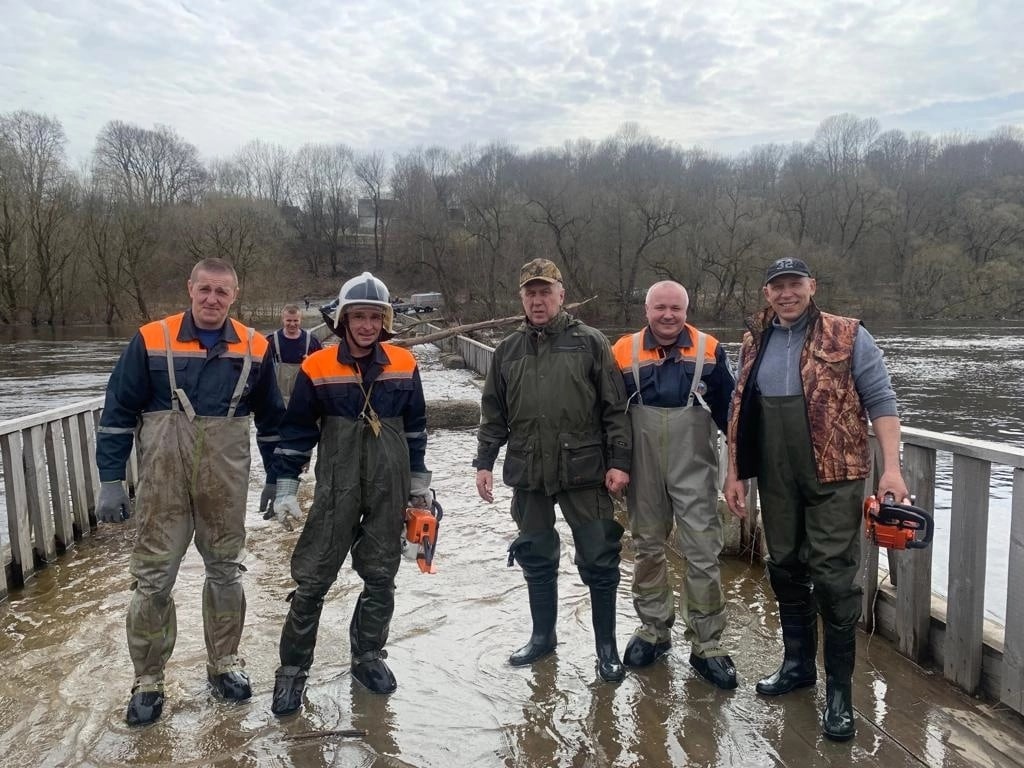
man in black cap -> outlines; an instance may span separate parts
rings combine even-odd
[[[528,588],[533,629],[528,643],[509,657],[512,666],[528,665],[550,654],[556,646],[557,584],[560,543],[555,526],[554,506],[556,502],[573,533],[576,564],[583,582],[589,587],[599,675],[604,681],[619,681],[625,676],[615,640],[615,606],[623,528],[614,520],[611,494],[622,493],[629,481],[631,433],[625,409],[625,390],[604,335],[561,310],[565,294],[558,267],[546,259],[533,259],[520,270],[520,293],[526,321],[496,347],[487,376],[481,406],[482,414],[475,467],[477,492],[487,502],[493,502],[493,467],[502,444],[508,443],[503,468],[503,481],[513,490],[512,513],[520,534],[509,548],[509,564],[520,563]]]
[[[876,342],[858,320],[822,312],[812,300],[817,286],[806,263],[799,258],[782,258],[767,267],[763,291],[768,306],[748,322],[740,354],[740,371],[732,401],[728,431],[729,469],[724,491],[731,510],[741,517],[745,512],[745,480],[756,476],[769,558],[767,568],[779,606],[785,655],[779,670],[755,685],[761,695],[778,695],[816,683],[817,615],[823,616],[826,705],[821,717],[824,736],[841,741],[852,738],[855,730],[851,691],[857,623],[861,612],[861,588],[857,582],[860,553],[862,503],[871,460],[868,438],[869,417],[881,449],[883,466],[876,491],[909,503],[907,488],[899,467],[900,422],[888,371]]]

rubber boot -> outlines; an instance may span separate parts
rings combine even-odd
[[[618,682],[623,680],[625,672],[617,647],[615,635],[616,617],[615,613],[616,591],[614,587],[592,587],[590,589],[592,613],[597,659],[596,665],[599,676],[606,682]]]
[[[156,721],[161,715],[164,702],[164,696],[163,691],[137,691],[133,690],[126,712],[126,721],[128,725],[133,726],[147,725]]]
[[[816,683],[817,626],[817,613],[814,606],[801,603],[779,603],[784,649],[784,657],[780,667],[771,675],[757,682],[756,690],[759,694],[773,696],[784,694],[799,688],[811,686]]]
[[[835,741],[847,741],[855,735],[855,724],[852,700],[852,675],[855,663],[856,645],[856,624],[846,627],[824,622],[824,656],[826,676],[826,703],[821,720],[823,734],[828,738]]]
[[[533,627],[531,636],[526,645],[511,654],[508,662],[513,666],[523,666],[528,665],[548,655],[555,650],[557,642],[555,627],[557,612],[557,581],[555,577],[548,580],[527,582]]]
[[[275,684],[272,701],[271,710],[274,715],[281,717],[297,712],[302,707],[303,692],[309,672],[294,666],[282,666],[275,672]]]
[[[354,659],[351,664],[352,677],[372,693],[382,695],[390,694],[397,689],[397,682],[394,675],[384,660],[388,653],[383,650],[378,652],[370,653],[366,658]]]

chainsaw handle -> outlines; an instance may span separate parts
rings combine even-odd
[[[924,529],[924,534],[922,538],[909,542],[907,548],[918,549],[927,547],[931,543],[934,533],[934,518],[932,514],[920,507],[912,505],[900,505],[905,508],[921,516],[926,522]]]

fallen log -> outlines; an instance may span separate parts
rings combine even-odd
[[[367,731],[363,729],[326,729],[315,731],[307,731],[283,735],[284,740],[300,740],[335,737],[350,738],[362,738],[367,735]]]
[[[391,344],[401,347],[409,347],[422,344],[430,344],[450,337],[464,334],[473,331],[489,329],[522,322],[524,318],[523,313],[509,317],[482,321],[456,326],[421,336],[409,337],[402,337],[403,333],[413,330],[419,323],[398,331],[395,337],[389,340]],[[563,307],[566,311],[575,309],[593,300],[597,296],[593,296],[583,301],[570,304]]]
[[[429,429],[441,428],[446,429],[472,428],[478,426],[480,421],[480,402],[475,400],[431,400],[426,402],[427,414],[427,425]]]

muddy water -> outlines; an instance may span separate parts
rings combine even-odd
[[[255,686],[252,701],[239,705],[217,701],[206,687],[200,601],[203,566],[193,550],[186,557],[176,589],[179,640],[167,669],[167,702],[163,717],[155,726],[130,730],[123,721],[132,675],[124,638],[124,618],[130,596],[127,571],[134,526],[106,526],[0,608],[0,748],[5,766],[419,766],[423,767],[672,766],[815,766],[1024,765],[1024,729],[994,722],[974,702],[897,660],[880,640],[862,640],[856,694],[859,732],[852,745],[833,745],[817,736],[821,692],[811,689],[770,702],[753,694],[753,680],[773,670],[779,653],[776,622],[760,566],[734,561],[727,563],[728,627],[724,643],[734,651],[742,686],[730,694],[715,690],[691,673],[681,629],[676,630],[674,651],[649,670],[629,674],[620,685],[605,684],[596,678],[587,593],[571,565],[572,547],[563,544],[557,653],[530,668],[511,669],[505,659],[529,634],[526,591],[519,569],[505,566],[505,550],[513,535],[506,491],[492,506],[475,502],[469,495],[472,442],[466,432],[433,433],[432,450],[448,457],[447,469],[435,469],[434,484],[447,509],[439,538],[438,575],[422,575],[412,562],[404,562],[398,576],[397,607],[388,648],[400,688],[388,697],[370,695],[350,678],[347,627],[361,584],[346,564],[327,600],[303,710],[280,721],[269,712],[279,634],[289,589],[288,559],[298,532],[285,532],[256,515],[257,484],[251,496],[246,587],[248,610],[242,649]],[[628,591],[631,549],[627,541],[618,609],[620,646],[634,626]],[[350,739],[329,734],[336,729],[362,729],[366,736]],[[560,523],[564,543],[570,532]]]

